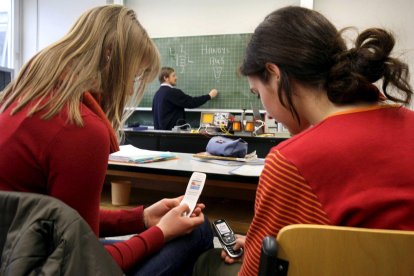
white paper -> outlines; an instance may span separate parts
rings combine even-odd
[[[232,161],[224,160],[208,159],[204,159],[196,157],[192,157],[192,159],[198,161],[202,162],[206,162],[220,165],[227,166],[239,166],[241,165],[241,161]],[[257,159],[246,161],[244,161],[248,164],[253,165],[263,165],[264,163],[264,158],[257,158]]]
[[[154,151],[141,149],[130,145],[120,145],[120,151],[115,152],[109,155],[109,160],[113,161],[134,162],[149,162],[154,161],[171,158],[176,156],[170,152]]]
[[[264,167],[263,165],[243,165],[229,172],[232,174],[246,176],[252,176],[259,177]]]

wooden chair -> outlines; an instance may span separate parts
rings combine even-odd
[[[263,240],[259,271],[259,275],[287,275],[291,276],[300,275],[310,276],[315,275],[320,276],[339,275],[354,276],[376,276],[389,275],[403,276],[414,275],[414,231],[385,230],[335,226],[300,224],[285,226],[277,235],[277,239],[269,236]]]

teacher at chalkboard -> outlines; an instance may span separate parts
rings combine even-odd
[[[181,90],[174,87],[176,85],[177,77],[174,69],[170,67],[162,67],[159,78],[161,85],[159,89],[155,94],[153,99],[152,108],[154,123],[154,129],[161,130],[170,130],[177,125],[179,126],[185,124],[185,112],[184,108],[195,108],[200,106],[217,96],[218,92],[216,89],[212,89],[208,94],[197,97],[193,97],[186,94]]]

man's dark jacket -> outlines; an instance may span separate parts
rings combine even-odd
[[[44,195],[29,193],[0,191],[0,275],[4,276],[35,275],[124,275],[120,269],[101,244],[89,226],[76,211],[57,199]]]
[[[161,85],[159,89],[155,94],[153,99],[152,108],[154,123],[154,129],[165,130],[171,130],[174,126],[179,125],[185,123],[185,112],[184,108],[195,108],[201,106],[212,98],[208,94],[197,97],[193,97],[186,94],[181,90],[165,85]]]

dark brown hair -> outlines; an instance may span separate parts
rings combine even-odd
[[[162,67],[159,75],[159,81],[161,84],[165,82],[165,78],[169,77],[175,70],[173,68],[169,67]]]
[[[365,30],[358,36],[354,48],[348,50],[340,32],[322,15],[315,11],[300,7],[291,6],[274,11],[257,27],[247,47],[244,61],[239,71],[245,76],[255,75],[261,78],[264,82],[268,82],[269,78],[265,63],[273,63],[279,66],[281,74],[278,96],[283,106],[290,110],[295,118],[299,121],[299,117],[292,100],[291,80],[293,79],[301,84],[326,90],[330,101],[337,104],[345,104],[361,102],[374,102],[379,100],[380,96],[379,92],[371,83],[383,79],[382,89],[385,95],[389,100],[406,104],[410,102],[413,93],[408,81],[409,72],[407,64],[389,56],[395,42],[393,35],[384,30],[375,28]],[[399,96],[393,96],[388,93],[387,88],[390,83],[397,88]]]

